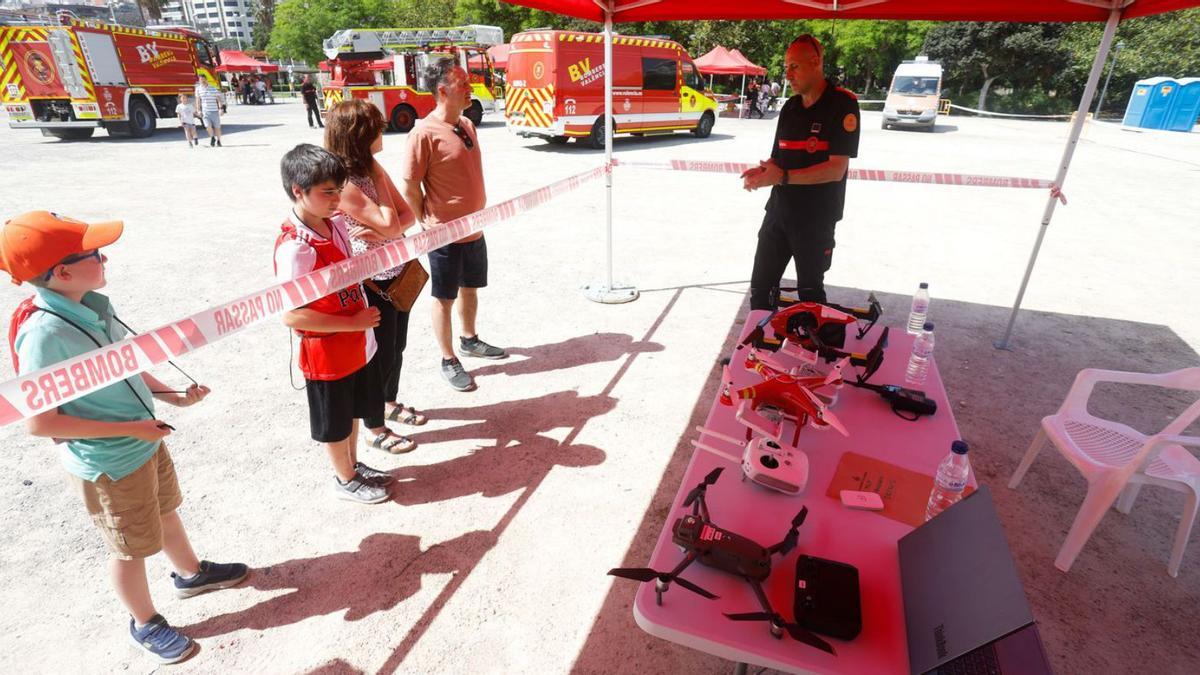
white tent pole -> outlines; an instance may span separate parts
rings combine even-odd
[[[745,87],[746,85],[746,75],[744,71],[743,74],[741,86],[741,91],[743,103],[743,108],[746,109],[747,100]]]
[[[604,125],[606,179],[606,287],[611,290],[613,286],[613,245],[612,222],[612,169],[612,149],[615,126],[613,99],[613,52],[612,48],[613,16],[613,3],[609,1],[605,14],[604,45],[605,73],[605,108]]]
[[[593,301],[608,304],[624,303],[637,299],[639,292],[629,284],[615,284],[613,277],[613,211],[612,207],[613,165],[612,153],[615,122],[613,99],[613,56],[612,52],[614,4],[613,0],[607,0],[602,6],[605,13],[604,36],[604,114],[602,123],[604,132],[606,203],[606,269],[604,282],[588,284],[584,289],[585,297]]]
[[[1110,13],[1080,102],[1071,126],[1069,136],[1054,183],[1061,188],[1066,178],[1074,152],[1094,96],[1098,82],[1121,17],[1120,2]],[[1041,246],[1055,210],[1058,199],[1051,194],[1047,200],[1038,234],[1032,251],[1003,337],[994,344],[997,349],[1008,349],[1010,337]]]

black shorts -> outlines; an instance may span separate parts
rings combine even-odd
[[[488,265],[486,239],[482,237],[477,240],[465,243],[454,243],[429,252],[431,293],[434,298],[445,299],[457,299],[459,288],[481,288],[487,286],[487,273]]]
[[[309,407],[311,435],[314,440],[323,443],[335,443],[346,439],[350,435],[354,418],[382,417],[384,408],[383,389],[376,360],[372,359],[367,365],[352,374],[337,380],[327,381],[307,380],[306,389]]]

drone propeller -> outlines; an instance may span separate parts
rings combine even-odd
[[[785,630],[794,640],[827,652],[831,654],[835,654],[834,648],[829,643],[797,624],[786,622],[779,614],[771,612],[749,612],[751,613],[725,614],[728,619],[735,621],[770,621],[773,628]]]
[[[833,367],[823,382],[824,385],[832,384],[843,380],[843,370],[849,362],[849,358],[844,358]]]
[[[849,436],[848,430],[836,415],[830,411],[824,401],[823,401],[807,388],[801,387],[801,390],[813,404],[816,408],[816,414],[813,416],[815,421],[819,422],[821,426],[828,426],[837,430],[845,436]]]
[[[723,467],[718,467],[709,473],[700,484],[699,484],[689,492],[683,504],[684,507],[691,506],[693,502],[705,492],[707,488],[715,483],[723,470]]]
[[[648,568],[614,568],[607,573],[614,576],[642,582],[657,580],[665,584],[673,582],[684,588],[709,599],[715,599],[719,597],[687,580],[667,572],[661,572]]]
[[[782,541],[769,549],[768,550],[772,553],[778,552],[782,555],[786,555],[795,547],[798,540],[798,530],[803,524],[806,519],[808,511],[806,506],[802,508],[793,519],[789,530]]]

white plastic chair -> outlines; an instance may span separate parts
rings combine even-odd
[[[1200,438],[1180,435],[1200,416],[1200,400],[1196,401],[1159,433],[1147,436],[1125,425],[1091,416],[1087,411],[1087,403],[1097,382],[1108,382],[1149,385],[1180,390],[1200,391],[1200,368],[1191,368],[1162,374],[1147,374],[1091,369],[1081,370],[1058,412],[1042,419],[1041,428],[1009,482],[1010,489],[1017,487],[1047,439],[1081,472],[1088,482],[1087,494],[1055,561],[1055,566],[1064,572],[1069,570],[1080,551],[1113,502],[1120,512],[1129,513],[1143,484],[1162,486],[1184,493],[1186,500],[1168,565],[1168,572],[1173,578],[1177,575],[1196,515],[1200,488],[1200,461],[1184,447],[1200,447]]]

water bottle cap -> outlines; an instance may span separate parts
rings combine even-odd
[[[968,445],[965,441],[957,440],[952,443],[951,447],[951,451],[957,454],[964,455],[968,454]]]
[[[928,283],[926,282],[922,282],[918,285],[920,289],[928,289]]]
[[[934,324],[931,322],[926,322],[922,328],[926,331],[933,331],[934,329]]]

